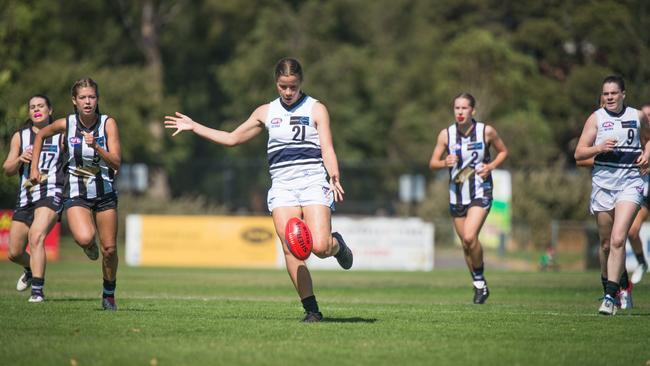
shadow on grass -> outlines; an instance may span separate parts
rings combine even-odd
[[[328,317],[324,317],[321,322],[328,323],[374,323],[378,320],[375,318],[368,318],[354,317],[344,318]]]

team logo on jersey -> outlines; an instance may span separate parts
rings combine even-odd
[[[637,128],[637,122],[634,120],[630,120],[632,121],[621,121],[621,127],[624,128]]]
[[[475,143],[470,143],[467,145],[467,149],[468,151],[477,150],[483,150],[483,142],[473,142]]]
[[[102,147],[105,147],[105,138],[102,136],[100,136],[95,138],[96,143]]]
[[[303,125],[308,126],[309,124],[309,117],[307,116],[291,116],[290,119],[290,125]]]
[[[613,129],[614,126],[614,122],[608,121],[602,123],[601,127],[606,130],[610,130]]]
[[[69,138],[69,143],[74,146],[80,145],[82,140],[81,139],[80,137],[74,136]]]
[[[270,125],[272,128],[279,127],[282,121],[282,119],[280,118],[274,118],[270,121]]]

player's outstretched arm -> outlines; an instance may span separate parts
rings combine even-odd
[[[165,116],[164,127],[171,129],[176,129],[172,136],[175,136],[183,131],[191,131],[203,138],[228,147],[235,146],[247,142],[261,132],[264,128],[264,119],[269,105],[264,105],[257,108],[246,121],[241,124],[232,132],[228,132],[210,128],[193,120],[188,116],[178,112],[173,116]]]
[[[439,169],[452,166],[457,163],[458,158],[456,155],[452,154],[447,155],[445,159],[441,159],[446,150],[448,144],[447,137],[446,129],[443,129],[438,135],[436,144],[434,148],[432,156],[429,163],[429,167],[432,169]]]

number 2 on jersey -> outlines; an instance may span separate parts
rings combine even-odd
[[[304,141],[305,139],[305,130],[306,130],[305,126],[297,126],[297,125],[292,128],[293,133],[294,131],[295,133],[292,139],[295,141]]]

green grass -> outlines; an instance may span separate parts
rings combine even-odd
[[[650,278],[635,288],[635,309],[610,317],[597,316],[600,281],[598,273],[534,273],[487,271],[492,294],[485,306],[470,305],[472,294],[468,274],[462,270],[438,270],[430,273],[364,272],[325,271],[313,273],[319,304],[326,317],[321,324],[301,324],[302,309],[284,270],[148,268],[132,268],[122,264],[119,270],[117,297],[119,312],[103,312],[100,305],[101,275],[100,263],[84,260],[80,249],[63,253],[61,262],[48,264],[46,288],[47,302],[40,304],[27,304],[28,293],[17,293],[14,288],[20,269],[15,264],[0,262],[0,365],[231,365],[624,365],[645,365],[650,358]]]

